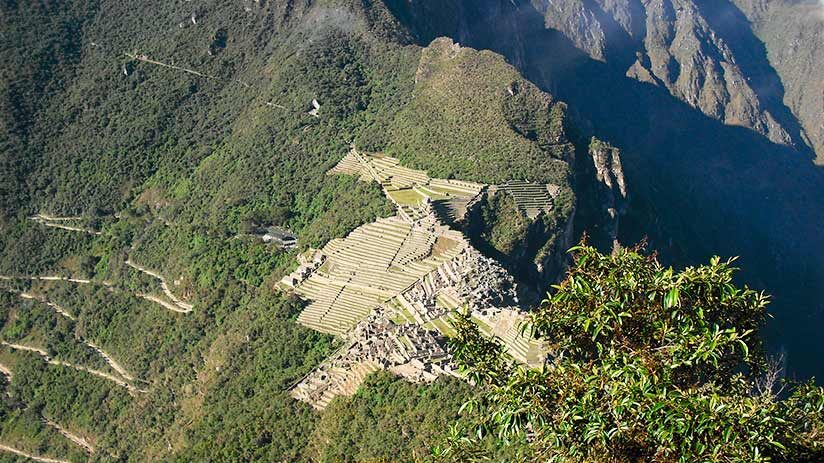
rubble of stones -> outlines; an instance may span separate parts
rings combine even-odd
[[[389,311],[384,308],[379,308],[359,324],[349,333],[347,342],[338,354],[328,359],[293,388],[291,392],[293,397],[306,402],[319,409],[323,409],[333,397],[344,394],[351,395],[362,379],[357,367],[361,365],[373,365],[373,369],[386,369],[412,382],[430,382],[443,374],[458,375],[450,362],[444,338],[418,325],[410,324],[398,325],[389,320]]]
[[[515,281],[511,274],[493,259],[482,255],[476,250],[470,249],[472,265],[465,266],[465,272],[454,287],[460,299],[467,302],[471,312],[477,312],[487,317],[494,315],[490,312],[497,308],[518,305]]]
[[[356,361],[372,361],[385,368],[406,363],[412,360],[418,360],[426,363],[443,360],[447,357],[446,345],[443,338],[435,332],[428,331],[419,325],[411,324],[398,325],[388,319],[388,310],[379,309],[357,325],[351,333],[352,345],[347,356]]]

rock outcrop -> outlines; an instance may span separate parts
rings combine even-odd
[[[607,238],[613,243],[613,247],[617,245],[618,230],[620,217],[626,212],[627,202],[627,188],[620,156],[620,150],[593,137],[590,142],[589,153],[594,171],[596,183],[595,199],[600,204],[603,216],[602,221]]]

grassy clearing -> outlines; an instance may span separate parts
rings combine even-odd
[[[416,191],[412,189],[402,189],[404,190],[388,191],[388,195],[395,201],[401,205],[416,206],[423,202],[425,198],[420,194]]]

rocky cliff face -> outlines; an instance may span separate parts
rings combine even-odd
[[[784,101],[798,118],[802,126],[809,145],[816,151],[818,164],[824,163],[824,4],[808,1],[768,0],[735,0],[736,5],[743,11],[752,22],[754,31],[766,46],[770,63],[776,70],[780,76],[786,92]]]
[[[615,248],[618,244],[619,218],[626,213],[627,203],[627,188],[620,156],[620,150],[593,137],[589,147],[589,153],[597,185],[594,196],[601,209],[602,216],[600,222],[604,224],[602,231]]]
[[[680,0],[573,0],[560,2],[556,0],[541,0],[532,3],[544,14],[547,27],[560,31],[578,48],[593,58],[625,69],[627,76],[649,84],[665,88],[674,96],[707,115],[730,125],[748,127],[766,136],[775,143],[796,144],[800,141],[797,127],[782,102],[780,81],[768,69],[759,43],[747,31],[746,19],[726,1]]]

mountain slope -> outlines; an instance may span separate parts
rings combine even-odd
[[[633,0],[564,2],[564,8],[557,8],[553,2],[539,2],[538,9],[544,14],[547,26],[559,30],[577,46],[595,59],[624,68],[628,76],[650,84],[664,87],[674,96],[706,114],[727,124],[748,127],[766,136],[775,143],[802,144],[798,124],[783,104],[781,83],[764,58],[764,49],[749,30],[745,17],[726,1],[679,0],[639,1]]]
[[[753,30],[766,46],[770,62],[776,69],[786,90],[785,102],[797,116],[811,145],[817,154],[817,163],[824,163],[824,74],[821,70],[824,65],[824,6],[812,4],[815,2],[747,0],[734,0],[753,24]]]

